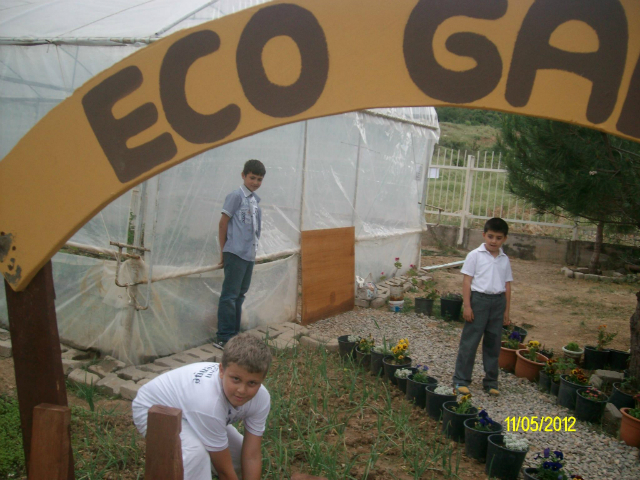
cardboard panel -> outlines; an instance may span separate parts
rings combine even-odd
[[[590,127],[638,141],[640,137],[640,4],[637,0],[497,0],[489,1],[369,0],[286,0],[267,3],[176,33],[150,45],[95,76],[44,117],[0,163],[0,270],[13,290],[21,291],[37,272],[82,225],[114,199],[141,182],[203,151],[277,126],[318,117],[374,107],[427,106],[453,106],[497,110],[554,119]]]
[[[306,325],[331,316],[354,309],[355,291],[355,227],[342,228],[307,231],[302,231],[301,246],[302,276],[302,324]]]

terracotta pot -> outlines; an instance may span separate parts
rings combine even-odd
[[[515,352],[519,349],[525,348],[526,345],[520,344],[518,349],[510,349],[503,346],[501,348],[499,359],[499,367],[508,371],[513,372],[515,368],[517,357]],[[502,345],[506,344],[502,341]]]
[[[532,382],[537,382],[539,376],[539,372],[548,360],[548,358],[537,352],[537,362],[534,362],[524,357],[523,354],[526,353],[526,349],[516,351],[517,359],[515,367],[515,376],[525,378]]]
[[[640,447],[640,420],[628,414],[629,408],[625,407],[620,410],[622,414],[622,418],[620,430],[620,439],[624,441],[628,445],[636,447]]]

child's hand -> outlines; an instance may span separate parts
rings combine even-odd
[[[471,308],[464,308],[463,312],[463,316],[464,320],[470,323],[473,322],[474,318],[474,316],[473,312]]]
[[[220,261],[218,265],[219,265],[223,266],[224,264],[224,259],[223,254],[221,254],[220,259]]]

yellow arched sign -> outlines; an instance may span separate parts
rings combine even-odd
[[[110,202],[135,185],[203,151],[273,127],[296,121],[372,107],[450,105],[506,111],[572,122],[636,140],[640,139],[640,2],[629,0],[297,0],[265,4],[177,33],[147,47],[91,79],[32,128],[0,163],[0,269],[13,290],[22,290],[43,264],[88,220]]]

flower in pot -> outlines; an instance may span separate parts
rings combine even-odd
[[[516,331],[513,331],[509,333],[505,332],[503,335],[503,339],[499,359],[499,367],[512,372],[515,368],[517,358],[516,351],[524,347],[521,343],[522,337],[520,333]]]
[[[640,382],[634,376],[629,376],[621,382],[613,383],[613,389],[610,397],[608,401],[614,405],[619,409],[626,407],[633,408],[635,404],[633,398],[638,393],[640,393]]]
[[[607,332],[607,326],[603,324],[598,327],[598,333],[596,346],[585,345],[584,360],[584,368],[588,370],[603,369],[609,362],[609,349],[606,348],[613,340],[617,336],[617,332]]]
[[[425,408],[426,396],[426,391],[425,389],[427,385],[436,385],[437,381],[435,378],[428,375],[429,367],[426,365],[418,364],[414,373],[408,377],[406,389],[406,399],[414,403],[421,408]]]
[[[414,373],[418,369],[414,368],[401,368],[395,371],[394,375],[396,379],[396,383],[400,390],[404,393],[406,393],[406,389],[408,377]]]
[[[540,349],[539,352],[541,354],[549,359],[550,359],[554,356],[554,352],[553,348],[548,348],[543,344]]]
[[[463,302],[463,298],[461,294],[457,293],[450,292],[446,292],[440,297],[441,307],[441,316],[446,320],[459,320]]]
[[[523,436],[508,433],[504,435],[497,434],[489,435],[485,471],[491,478],[496,477],[505,480],[516,480],[518,476],[529,448],[529,443]]]
[[[355,349],[356,345],[360,340],[360,337],[356,335],[343,335],[338,337],[339,349],[340,357],[347,358],[352,356]]]
[[[585,350],[581,349],[578,343],[573,341],[562,347],[563,352],[564,356],[573,360],[577,362],[579,361],[584,351]]]
[[[575,414],[577,419],[590,422],[599,422],[604,412],[608,398],[606,394],[594,387],[587,387],[577,391]]]
[[[622,418],[620,430],[620,439],[631,446],[640,447],[640,394],[637,394],[634,398],[635,404],[634,408],[625,407],[620,410],[622,414]]]
[[[538,464],[537,467],[525,468],[523,472],[525,480],[567,480],[569,477],[564,470],[564,456],[562,452],[557,450],[552,452],[549,448],[545,448],[542,453],[536,454],[533,460],[538,460]]]
[[[371,355],[370,368],[371,373],[376,376],[380,374],[384,374],[383,361],[384,357],[392,354],[391,349],[391,345],[387,341],[385,337],[383,337],[382,345],[375,345],[371,351]]]
[[[544,365],[540,371],[538,384],[539,386],[539,390],[545,393],[549,392],[551,387],[551,383],[553,379],[556,369],[557,359],[549,359]]]
[[[537,381],[539,373],[548,359],[539,353],[540,345],[539,341],[529,341],[526,349],[516,351],[517,357],[515,368],[515,375],[522,378],[526,378],[533,382]]]
[[[437,420],[441,417],[443,410],[443,404],[446,402],[451,402],[456,400],[457,394],[454,388],[450,386],[440,385],[442,386],[432,385],[426,385],[426,409],[429,416]]]
[[[434,287],[436,282],[432,280],[431,281],[425,282],[422,287],[423,294],[419,297],[415,297],[415,312],[424,314],[430,316],[432,315],[433,306],[434,302],[440,295],[438,291]]]
[[[491,419],[485,410],[481,410],[477,415],[477,417],[465,420],[464,424],[465,428],[465,451],[466,455],[481,462],[485,462],[486,458],[488,436],[492,434],[499,434],[502,430],[502,426]]]
[[[589,385],[589,379],[579,367],[571,370],[569,374],[561,375],[560,377],[561,381],[559,390],[557,403],[567,408],[571,409],[575,408],[577,392],[580,388]]]
[[[411,359],[408,355],[409,351],[409,343],[407,338],[398,340],[396,345],[391,348],[391,354],[383,358],[383,363],[385,375],[388,381],[395,385],[398,384],[394,374],[396,370],[405,366],[411,364]]]
[[[446,436],[457,442],[465,442],[465,434],[464,421],[475,417],[478,411],[472,404],[471,399],[471,393],[463,396],[457,401],[451,401],[443,403],[442,408],[442,430]]]
[[[550,393],[555,396],[558,395],[561,379],[560,380],[561,375],[567,373],[576,368],[576,366],[573,360],[565,357],[560,357],[552,362],[550,370],[549,370],[551,378],[550,389]]]
[[[361,338],[356,347],[356,358],[359,365],[368,370],[370,367],[371,352],[375,345],[375,341],[370,334],[368,338]]]

